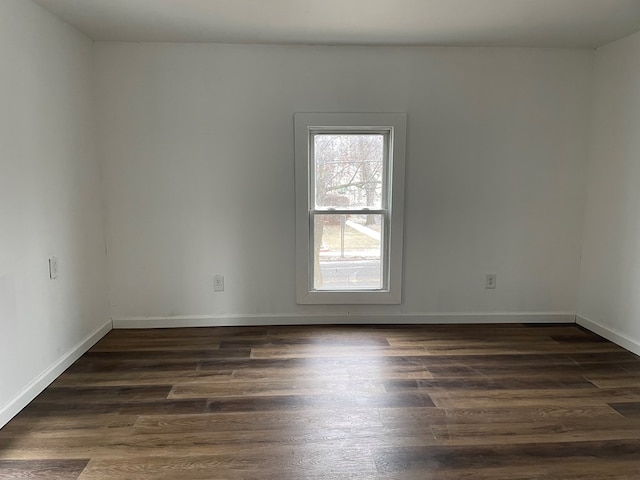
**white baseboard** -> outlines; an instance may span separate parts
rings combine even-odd
[[[613,328],[609,327],[580,315],[576,315],[576,323],[593,332],[613,342],[637,355],[640,355],[640,340],[632,338],[632,337]]]
[[[338,324],[478,324],[501,323],[575,323],[575,312],[467,312],[463,313],[404,313],[382,314],[376,313],[328,314],[233,314],[160,317],[126,317],[113,319],[113,329],[140,328],[163,328],[223,326],[303,325]]]
[[[103,325],[65,353],[61,358],[43,372],[24,388],[14,397],[0,409],[0,429],[6,424],[59,376],[98,341],[112,329],[112,322],[110,320]]]

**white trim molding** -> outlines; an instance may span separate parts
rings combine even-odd
[[[3,406],[0,409],[0,429],[23,409],[38,395],[63,373],[71,365],[102,338],[112,329],[112,321],[110,320],[90,334],[69,350],[52,365],[39,375]]]
[[[479,324],[506,323],[575,323],[575,312],[446,312],[444,313],[337,313],[316,314],[302,313],[260,314],[218,314],[163,317],[159,316],[147,317],[122,317],[113,319],[113,329],[140,328],[162,328],[232,326],[298,325],[357,324]]]
[[[633,338],[628,335],[613,328],[609,327],[580,315],[576,315],[576,323],[589,330],[628,350],[637,355],[640,355],[640,340]]]
[[[379,113],[295,113],[294,120],[296,215],[296,300],[298,304],[402,304],[402,266],[405,165],[407,117],[406,113]],[[371,205],[341,209],[338,205],[326,206],[317,206],[315,181],[314,138],[329,133],[338,135],[352,133],[382,135],[385,141],[380,205]],[[315,287],[316,275],[320,269],[318,256],[321,240],[316,237],[315,219],[327,215],[375,215],[381,218],[382,232],[380,247],[381,275],[381,285],[379,289],[355,289],[345,288],[327,289]]]

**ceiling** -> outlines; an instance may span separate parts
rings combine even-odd
[[[503,46],[595,48],[640,30],[640,0],[33,0],[37,3],[95,40],[143,42],[205,42],[278,44]]]

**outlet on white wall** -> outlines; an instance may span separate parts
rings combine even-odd
[[[485,289],[496,289],[497,275],[496,273],[487,273],[485,276]]]
[[[49,258],[49,271],[50,279],[56,279],[58,276],[58,261],[57,257],[54,256]]]
[[[215,275],[214,278],[214,292],[220,292],[224,291],[224,276],[222,275]]]

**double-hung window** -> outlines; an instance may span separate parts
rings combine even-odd
[[[301,113],[295,115],[296,219],[296,275],[297,302],[305,304],[388,304],[401,303],[403,216],[406,115],[393,113],[337,114],[327,113]]]

